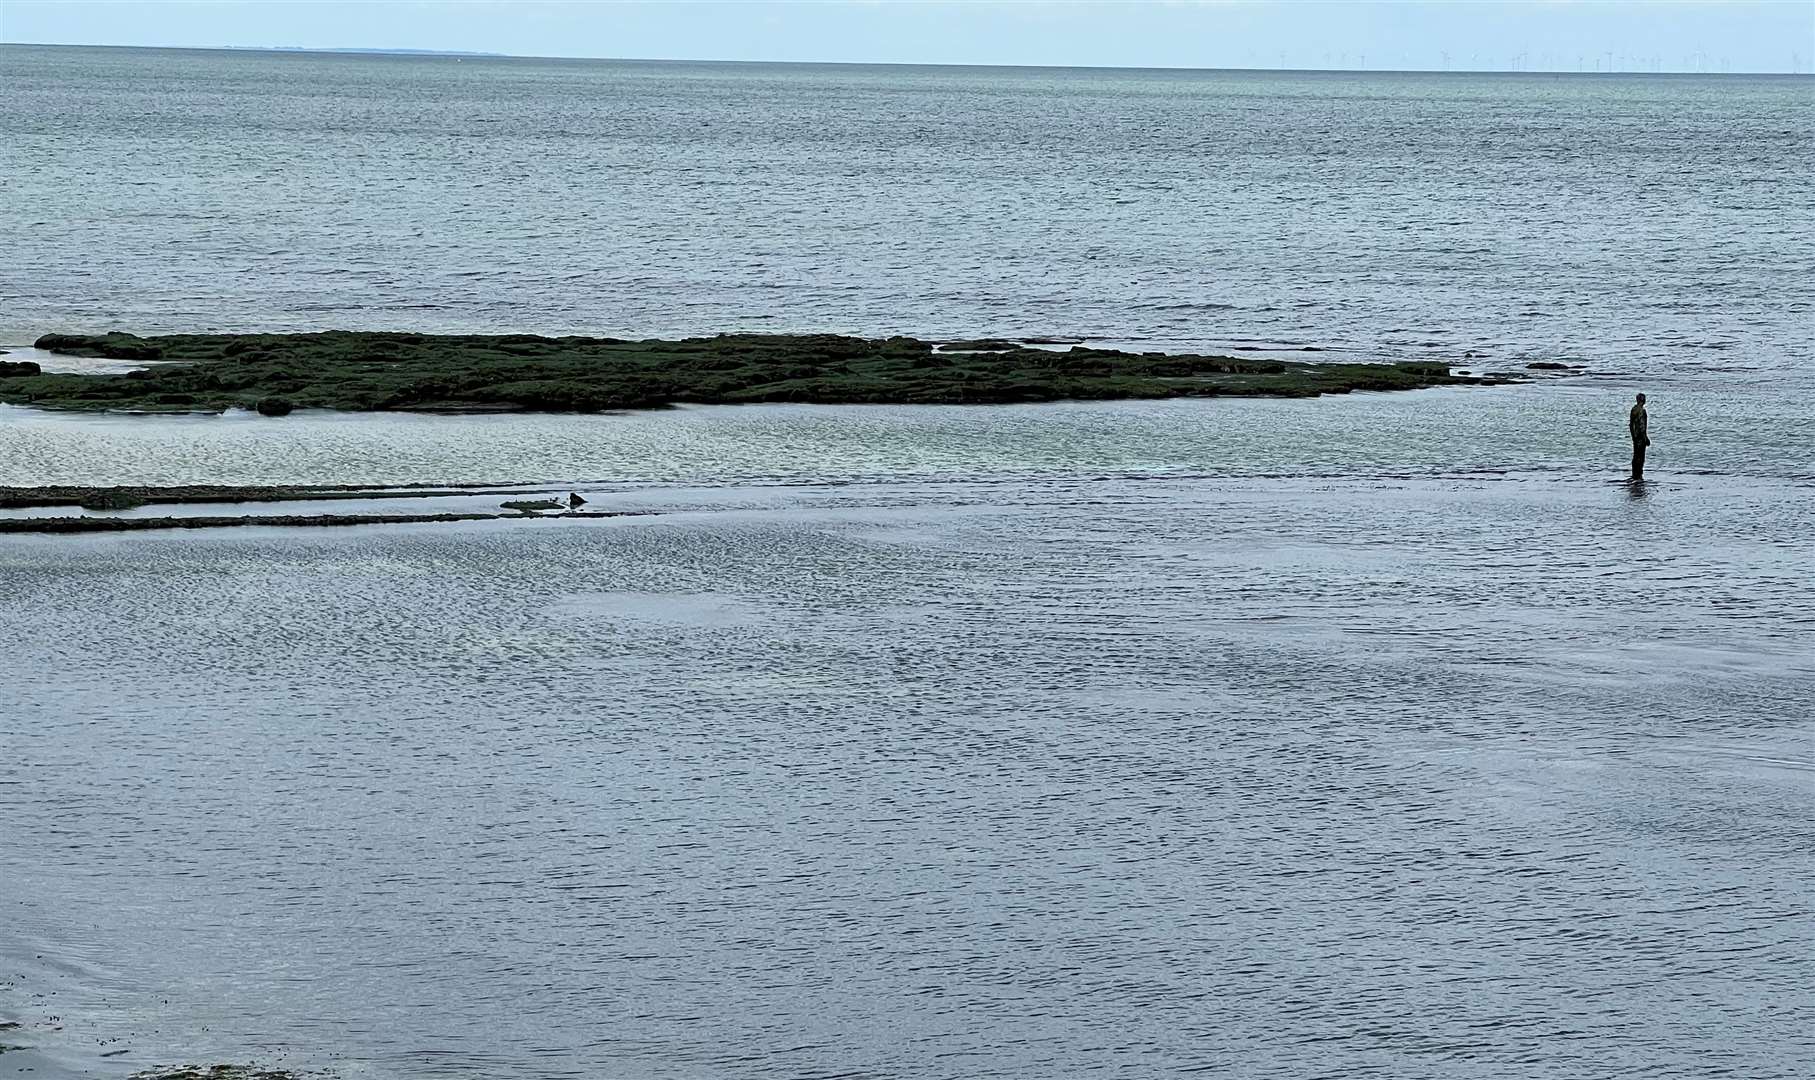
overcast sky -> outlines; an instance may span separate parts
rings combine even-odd
[[[816,2],[619,3],[480,0],[0,0],[0,41],[69,44],[406,48],[501,52],[520,55],[637,58],[1134,66],[1580,70],[1810,71],[1815,68],[1815,0],[1526,0],[1519,2],[1322,3],[1305,0],[1156,0],[1152,2],[943,0],[820,0]]]

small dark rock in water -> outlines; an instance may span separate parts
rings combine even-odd
[[[255,405],[256,411],[261,415],[269,417],[278,417],[287,415],[293,411],[294,405],[288,400],[281,398],[260,398]]]
[[[971,351],[975,352],[998,351],[1011,351],[1021,347],[1019,342],[1000,339],[977,339],[971,340],[947,342],[938,346],[939,351]]]
[[[1531,370],[1569,370],[1571,365],[1559,362],[1541,361],[1527,364],[1526,367]]]
[[[576,493],[570,492],[567,498],[567,507],[574,508],[587,504],[588,500],[584,498]]]
[[[42,350],[123,360],[150,361],[161,359],[163,354],[161,346],[130,334],[112,332],[102,335],[77,335],[45,334],[36,341],[35,346]]]
[[[97,489],[83,496],[78,505],[87,510],[103,511],[131,509],[144,505],[144,499],[132,491],[125,489],[114,488],[112,489]]]
[[[545,510],[559,510],[564,508],[564,504],[556,500],[549,499],[545,500],[521,501],[509,501],[501,504],[503,509],[524,513],[530,513]]]
[[[40,365],[34,362],[28,361],[6,362],[0,360],[0,378],[33,376],[41,373]]]

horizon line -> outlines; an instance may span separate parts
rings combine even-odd
[[[1343,68],[1235,66],[1188,67],[1153,65],[1002,63],[931,61],[769,60],[687,57],[619,57],[524,54],[405,47],[246,45],[137,45],[0,41],[0,47],[139,50],[147,51],[240,52],[294,54],[385,56],[450,59],[587,61],[609,63],[686,64],[985,69],[1186,72],[1267,72],[1313,74],[1358,74],[1580,75],[1587,76],[1619,75],[1733,77],[1760,76],[1815,78],[1815,72],[1768,70],[1728,71],[1699,71],[1679,69],[1588,70],[1559,68]]]

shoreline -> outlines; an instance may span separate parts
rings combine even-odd
[[[496,413],[584,413],[665,408],[688,404],[993,404],[1218,396],[1306,398],[1330,394],[1521,383],[1530,373],[1457,374],[1441,362],[1325,363],[1228,356],[1101,349],[1057,338],[932,341],[906,337],[879,339],[820,334],[733,334],[676,340],[334,331],[296,334],[42,335],[34,347],[50,354],[111,360],[139,366],[122,372],[46,373],[36,361],[0,361],[0,402],[46,410],[175,414],[248,409],[276,418],[301,408],[359,412]]]

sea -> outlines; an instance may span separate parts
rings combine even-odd
[[[518,484],[577,491],[615,518],[0,538],[0,1076],[121,1078],[159,1066],[247,1063],[342,1079],[1132,1077],[1801,1080],[1815,1064],[1815,84],[1810,77],[1114,70],[685,63],[0,46],[0,350],[56,365],[30,345],[42,333],[390,329],[666,337],[736,331],[1076,338],[1113,347],[1354,361],[1435,360],[1531,382],[1304,400],[1221,399],[967,407],[734,406],[592,416],[77,416],[0,404],[0,484]],[[1646,482],[1628,482],[1626,409],[1648,394],[1653,442]]]

